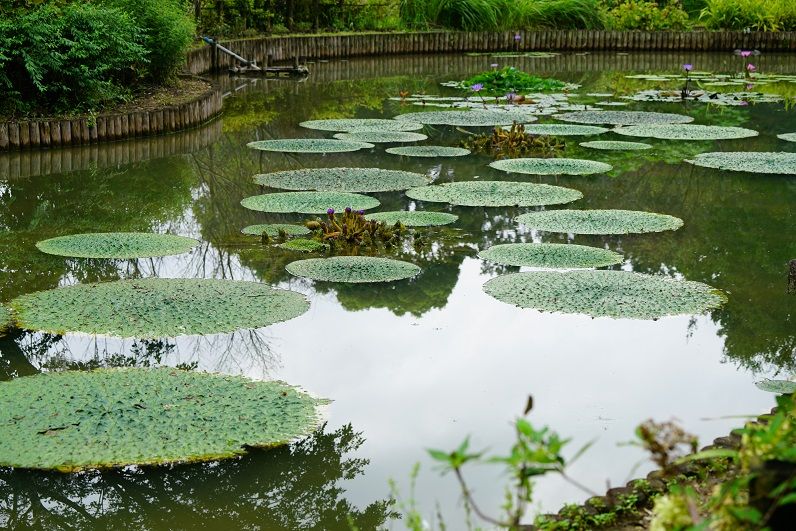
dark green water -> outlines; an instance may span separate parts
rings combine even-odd
[[[301,318],[253,332],[146,342],[17,332],[0,340],[0,376],[6,379],[42,371],[113,365],[185,365],[261,378],[279,378],[333,400],[324,431],[297,445],[219,463],[68,476],[9,470],[0,471],[0,525],[10,528],[63,529],[348,529],[348,515],[362,529],[403,526],[388,519],[388,478],[395,478],[406,497],[412,464],[421,462],[416,495],[430,520],[437,500],[453,529],[462,523],[454,479],[436,477],[424,448],[451,448],[470,433],[475,447],[507,448],[512,437],[510,422],[533,393],[537,407],[530,419],[576,439],[573,447],[597,437],[597,443],[570,473],[596,491],[624,482],[641,453],[616,444],[631,439],[634,426],[647,418],[677,418],[706,442],[739,422],[721,416],[758,413],[773,406],[773,397],[755,389],[753,382],[764,375],[788,376],[796,365],[796,295],[787,295],[787,263],[796,256],[796,181],[793,177],[722,172],[680,162],[698,153],[717,150],[796,151],[796,144],[777,140],[776,134],[796,131],[796,115],[779,104],[713,109],[697,104],[644,104],[623,108],[688,113],[699,123],[742,126],[761,131],[758,138],[716,142],[653,141],[654,150],[629,154],[589,151],[569,137],[566,155],[613,163],[609,174],[583,177],[510,176],[487,167],[490,158],[406,159],[384,153],[384,146],[351,154],[289,156],[254,152],[244,147],[249,140],[323,135],[297,126],[304,119],[393,116],[408,109],[389,99],[401,90],[443,92],[437,82],[461,78],[489,67],[490,57],[437,56],[355,60],[311,65],[313,74],[306,82],[220,79],[229,92],[223,117],[203,129],[169,137],[70,150],[0,155],[0,301],[65,284],[150,276],[249,279],[293,288],[309,295],[313,308]],[[573,207],[651,210],[681,217],[686,225],[677,232],[635,236],[590,237],[521,232],[511,219],[529,209],[422,206],[459,215],[458,224],[426,231],[429,244],[418,252],[408,247],[393,254],[423,267],[416,281],[364,287],[318,285],[288,276],[283,267],[297,256],[262,245],[238,230],[253,223],[302,221],[306,216],[260,214],[240,207],[240,199],[260,192],[251,176],[268,171],[317,166],[374,166],[430,173],[439,182],[480,178],[556,183],[583,191],[584,197]],[[728,305],[705,316],[668,317],[655,321],[612,320],[520,310],[484,295],[481,284],[504,269],[476,259],[476,251],[497,242],[564,241],[609,247],[626,255],[622,269],[676,276],[708,283],[729,293]],[[582,84],[581,93],[650,87],[624,78],[625,73],[674,72],[686,61],[700,70],[734,70],[738,59],[731,55],[595,54],[498,61]],[[188,255],[135,261],[66,260],[37,252],[35,241],[76,232],[114,230],[170,232],[200,238],[203,244]],[[536,495],[546,511],[588,496],[557,480],[544,480]],[[481,506],[497,509],[503,497],[494,471],[475,469],[471,476]],[[796,73],[796,57],[762,56],[759,69]],[[427,128],[431,143],[454,145],[464,136],[450,127]],[[412,203],[402,193],[380,193],[383,210],[404,209]],[[633,140],[607,134],[600,139]]]

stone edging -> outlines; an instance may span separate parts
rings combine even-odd
[[[0,122],[0,151],[86,145],[103,142],[156,135],[180,131],[198,126],[210,120],[220,113],[222,108],[222,95],[218,86],[211,82],[211,88],[201,95],[183,104],[156,109],[118,113],[102,114],[95,117],[83,116],[71,119],[55,120],[39,120]]]
[[[304,59],[328,59],[358,56],[373,56],[407,54],[501,51],[546,51],[553,50],[570,51],[601,50],[624,51],[730,51],[737,48],[756,49],[766,52],[796,52],[796,32],[688,31],[659,31],[546,30],[542,31],[520,31],[520,42],[514,40],[515,32],[442,32],[376,33],[282,36],[273,36],[248,39],[228,40],[219,42],[242,56],[263,65],[269,60],[273,62],[288,61],[296,57]],[[226,69],[234,64],[225,54],[214,54],[210,45],[191,50],[188,54],[186,68],[189,73],[195,74]]]

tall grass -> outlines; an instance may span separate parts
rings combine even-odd
[[[758,31],[796,31],[796,0],[707,0],[705,8],[701,11],[700,20],[707,27],[711,29],[726,29],[741,30],[748,29]]]

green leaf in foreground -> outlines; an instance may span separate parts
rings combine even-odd
[[[683,225],[683,220],[669,215],[640,211],[620,210],[552,210],[527,213],[517,217],[516,221],[530,228],[551,232],[557,232],[579,234],[623,234],[659,232],[669,230],[676,230]]]
[[[330,247],[326,244],[321,243],[314,240],[302,238],[298,238],[290,241],[279,244],[276,246],[282,249],[292,251],[309,253],[310,252],[319,252],[327,250]]]
[[[346,141],[334,139],[279,139],[259,141],[248,143],[247,147],[258,150],[288,153],[334,153],[355,151],[366,148],[374,148],[373,144],[362,142]]]
[[[667,113],[636,111],[614,111],[601,110],[597,111],[577,111],[553,115],[552,117],[562,121],[587,124],[629,125],[689,123],[693,121],[692,117],[686,115]]]
[[[463,181],[410,189],[405,193],[410,198],[423,201],[440,202],[464,206],[537,206],[570,203],[583,197],[582,193],[573,189],[543,184],[503,181]]]
[[[608,172],[612,169],[612,165],[601,162],[581,159],[559,158],[516,158],[495,161],[489,164],[492,168],[511,173],[516,173],[540,175],[585,175]]]
[[[783,133],[785,134],[781,134],[777,135],[777,138],[787,141],[792,142],[796,142],[796,133]]]
[[[628,151],[641,150],[647,150],[652,148],[652,145],[638,142],[616,141],[592,141],[588,142],[583,142],[578,145],[592,149],[605,150]]]
[[[308,310],[309,305],[303,295],[295,292],[272,288],[262,283],[211,279],[172,279],[149,278],[89,284],[82,284],[23,295],[11,301],[10,306],[16,313],[20,328],[58,334],[77,332],[123,337],[152,338],[199,334],[212,334],[263,327],[299,316]]]
[[[37,242],[36,247],[44,253],[61,256],[84,258],[130,259],[163,256],[185,253],[200,243],[194,239],[175,235],[131,232],[127,233],[114,232],[112,233],[88,233],[57,237]]]
[[[571,244],[539,243],[512,243],[494,245],[488,249],[480,251],[478,255],[480,258],[501,264],[513,266],[524,266],[548,268],[587,268],[602,267],[621,263],[623,259],[622,255],[606,249],[594,247]]]
[[[443,125],[469,127],[485,127],[503,125],[510,125],[514,123],[528,123],[536,121],[536,117],[522,111],[514,110],[471,110],[467,111],[459,110],[452,111],[437,111],[415,112],[399,115],[394,118],[399,121],[409,121],[432,125]]]
[[[282,230],[287,236],[301,236],[309,234],[310,230],[306,226],[291,224],[259,224],[245,227],[240,231],[244,234],[256,236],[261,236],[265,232],[270,238],[277,238]]]
[[[691,160],[685,161],[698,166],[723,170],[756,173],[762,173],[796,175],[796,153],[788,152],[710,152],[697,155]]]
[[[385,150],[388,153],[398,155],[414,157],[425,157],[429,158],[444,157],[456,157],[465,156],[471,154],[470,150],[464,148],[443,146],[432,146],[426,145],[424,146],[406,146],[389,148]]]
[[[524,308],[530,308],[542,311],[616,318],[655,319],[670,315],[689,314],[699,314],[721,306],[726,302],[725,294],[708,285],[697,282],[675,280],[667,277],[620,271],[586,270],[564,272],[540,271],[516,273],[493,278],[484,285],[484,291],[498,300]]]
[[[758,388],[764,391],[780,394],[792,394],[796,393],[796,381],[782,380],[765,379],[754,383]]]
[[[428,176],[418,173],[406,171],[375,168],[357,168],[335,167],[333,168],[317,168],[283,171],[255,176],[255,183],[274,188],[290,190],[307,190],[353,192],[376,192],[404,190],[413,187],[427,185],[432,180]]]
[[[424,134],[414,132],[398,131],[382,131],[357,130],[348,132],[334,134],[334,138],[347,141],[354,141],[372,143],[391,143],[416,142],[425,140],[429,137]]]
[[[614,128],[615,133],[626,136],[652,138],[670,140],[715,140],[736,139],[754,137],[759,135],[758,131],[739,127],[729,127],[688,124],[647,124]]]
[[[296,192],[272,193],[249,197],[242,200],[241,205],[251,210],[267,212],[282,213],[323,214],[330,208],[339,211],[349,207],[355,210],[366,210],[374,208],[380,205],[379,201],[371,197],[354,193],[340,192],[300,191]]]
[[[404,226],[411,227],[439,226],[454,223],[459,217],[452,214],[440,212],[420,211],[389,211],[387,212],[377,212],[365,215],[366,219],[384,223],[388,225],[393,225],[399,222]]]
[[[299,260],[286,265],[286,269],[291,275],[313,279],[319,281],[357,283],[386,282],[412,278],[422,270],[417,266],[408,262],[384,258],[364,256],[334,256],[336,257]]]
[[[565,124],[529,124],[524,127],[524,132],[528,134],[535,135],[575,136],[599,135],[609,131],[609,129],[601,127],[587,125]]]
[[[69,472],[90,468],[119,467],[134,464],[157,464],[227,458],[245,453],[247,447],[269,447],[283,445],[312,432],[319,423],[318,406],[326,403],[282,382],[270,381],[252,381],[245,378],[164,368],[154,369],[125,368],[44,373],[0,383],[0,466],[54,470]]]
[[[12,315],[10,311],[6,306],[0,305],[0,335],[2,335],[4,331],[12,324],[13,320]]]
[[[413,131],[422,129],[424,125],[419,123],[406,121],[399,122],[389,119],[328,119],[324,120],[313,120],[302,122],[299,125],[306,128],[327,131],[343,132],[359,130],[380,131]]]

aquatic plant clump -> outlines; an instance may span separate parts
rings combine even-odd
[[[270,447],[287,444],[316,430],[320,419],[317,407],[326,403],[282,382],[272,381],[254,381],[241,377],[164,368],[152,369],[123,368],[86,371],[52,372],[23,377],[0,383],[0,466],[73,472],[85,469],[214,460],[245,454],[248,447]]]
[[[634,126],[618,127],[614,129],[615,133],[626,136],[641,137],[671,140],[718,140],[748,138],[758,136],[758,132],[750,129],[738,127],[728,127],[688,124],[647,124]]]
[[[241,205],[251,210],[276,213],[292,213],[315,214],[325,213],[329,209],[342,210],[348,207],[358,210],[367,210],[379,206],[380,202],[374,198],[359,194],[344,192],[325,192],[312,191],[308,192],[289,192],[265,194],[246,198],[241,201]]]
[[[305,190],[355,192],[378,192],[403,190],[413,187],[429,184],[431,178],[425,175],[413,172],[375,168],[312,168],[277,172],[255,176],[255,182],[268,187],[290,190]]]
[[[580,146],[593,149],[603,150],[626,151],[646,150],[652,148],[652,145],[638,142],[614,141],[592,141],[588,142],[583,142],[579,144]]]
[[[697,282],[675,280],[667,277],[621,271],[587,270],[566,272],[544,271],[525,272],[500,276],[492,279],[484,285],[484,291],[498,300],[524,308],[530,308],[542,311],[581,314],[597,317],[644,319],[656,319],[669,315],[700,314],[723,305],[726,301],[724,294],[708,285]]]
[[[147,278],[90,284],[81,284],[23,295],[11,301],[10,306],[16,313],[18,324],[21,328],[56,334],[78,332],[119,337],[154,338],[201,334],[212,334],[259,328],[297,317],[308,310],[309,305],[303,295],[254,282],[206,279]]]
[[[301,122],[299,125],[306,128],[325,131],[344,132],[359,130],[380,131],[415,131],[423,128],[423,124],[415,122],[399,122],[389,119],[328,119],[326,120],[313,120]]]
[[[697,166],[725,170],[742,172],[796,175],[796,153],[786,152],[710,152],[697,155],[691,160],[685,161]]]
[[[334,138],[346,141],[353,141],[373,143],[392,143],[415,142],[422,141],[428,139],[427,135],[413,132],[395,131],[376,131],[357,130],[353,131],[334,134]]]
[[[407,227],[416,227],[439,226],[450,224],[458,220],[458,216],[452,214],[440,212],[420,211],[390,211],[386,212],[377,212],[366,215],[366,219],[378,222],[382,222],[388,225],[394,225],[398,223]]]
[[[585,125],[555,124],[531,124],[525,126],[525,132],[534,135],[578,136],[597,135],[602,134],[609,131],[609,129],[601,127]]]
[[[387,148],[385,152],[392,154],[413,157],[426,157],[430,158],[447,157],[457,157],[469,155],[471,151],[467,149],[458,147],[438,146],[404,146],[400,147]]]
[[[446,203],[463,206],[482,206],[486,207],[503,206],[538,206],[570,203],[583,197],[582,193],[573,189],[543,184],[503,181],[466,181],[409,189],[405,195],[415,200]]]
[[[291,275],[308,278],[318,281],[352,283],[363,283],[386,282],[401,280],[413,277],[420,273],[421,268],[408,262],[384,258],[365,256],[333,256],[335,257],[301,260],[288,264],[285,268]]]
[[[113,232],[115,233],[88,233],[57,237],[37,242],[36,247],[44,253],[61,256],[83,258],[130,259],[173,255],[187,252],[200,243],[196,239],[166,234]]]
[[[240,231],[244,234],[256,236],[261,236],[264,232],[271,238],[279,237],[282,232],[287,236],[301,236],[309,234],[310,230],[302,225],[288,224],[259,224],[245,227]]]
[[[329,249],[329,245],[321,243],[314,240],[303,238],[298,238],[277,245],[277,247],[286,250],[300,252],[321,252]]]
[[[676,217],[668,215],[641,211],[617,210],[550,210],[523,214],[517,217],[516,221],[530,228],[542,231],[581,234],[596,234],[603,235],[659,232],[678,229],[683,225],[683,221]]]
[[[277,139],[252,142],[248,143],[247,147],[258,150],[288,153],[329,153],[350,152],[362,149],[375,147],[374,145],[366,142],[346,141],[334,139],[322,139],[299,138],[295,139]]]
[[[601,162],[589,160],[564,158],[518,158],[495,161],[490,163],[491,167],[505,172],[540,175],[587,175],[606,172],[612,169],[612,165]]]
[[[534,122],[538,119],[526,112],[515,110],[482,110],[474,109],[468,110],[412,112],[396,116],[395,119],[399,121],[412,121],[430,125],[443,125],[467,127],[487,127],[505,125],[510,125],[514,123],[527,123]]]
[[[557,114],[552,117],[562,121],[589,124],[625,125],[666,124],[689,123],[693,121],[692,117],[680,114],[638,111],[616,111],[601,110],[597,111],[579,111]]]
[[[553,78],[544,78],[530,74],[511,66],[485,71],[460,82],[456,85],[459,89],[481,92],[485,94],[502,96],[510,92],[516,93],[558,91],[568,87],[567,83]]]
[[[755,383],[756,387],[764,391],[780,394],[792,394],[796,393],[796,381],[782,380],[765,379]]]
[[[479,258],[505,265],[550,268],[589,268],[609,266],[621,263],[623,259],[622,255],[606,249],[594,247],[571,244],[539,243],[512,243],[510,244],[498,244],[478,253]]]
[[[566,144],[561,140],[555,137],[529,134],[526,130],[526,125],[515,123],[508,128],[502,128],[496,127],[491,134],[472,135],[461,143],[475,153],[486,153],[497,159],[534,156],[545,157],[555,157],[565,150]]]

